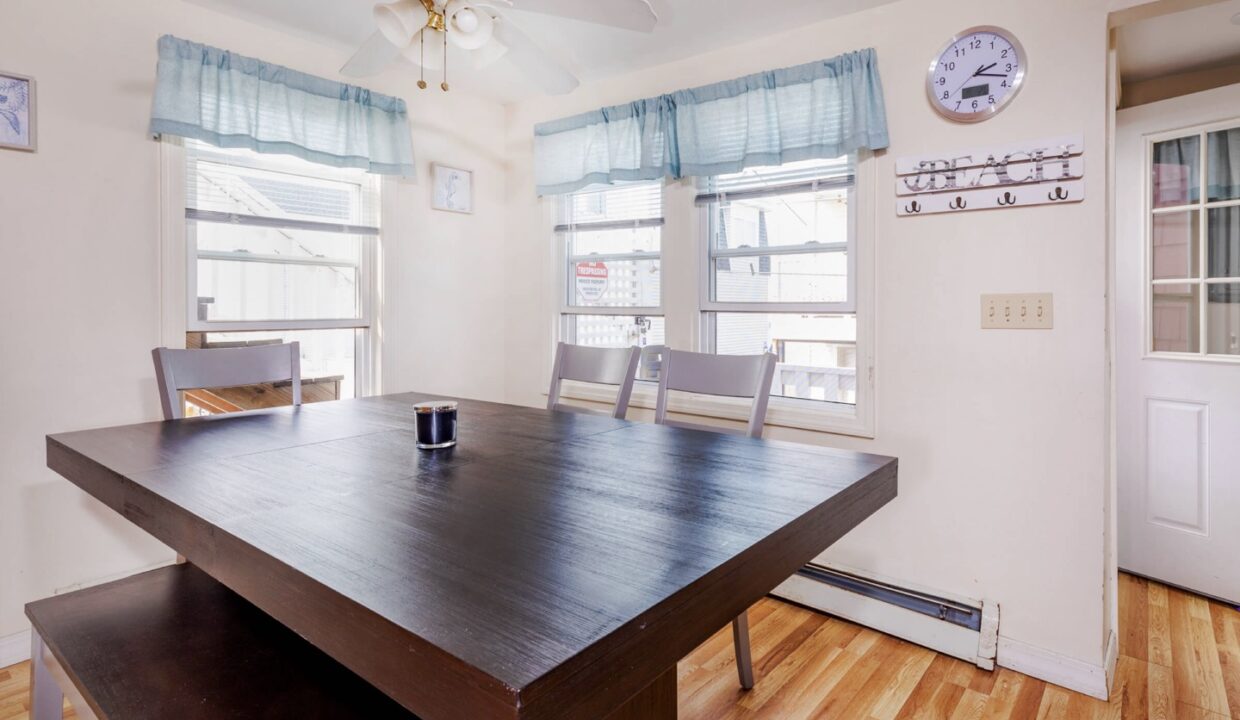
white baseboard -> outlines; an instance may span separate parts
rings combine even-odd
[[[0,668],[4,668],[30,659],[31,645],[31,631],[28,629],[11,635],[0,638]]]
[[[999,635],[997,665],[1105,701],[1109,694],[1109,676],[1108,667],[1113,667],[1113,659],[1104,665],[1095,665]]]
[[[999,607],[993,603],[976,603],[983,607],[983,632],[973,630],[795,574],[772,591],[773,595],[911,642],[966,661],[988,670],[994,669],[995,637],[999,623]]]

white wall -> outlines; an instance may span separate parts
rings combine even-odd
[[[513,164],[509,189],[508,277],[523,280],[508,291],[508,399],[538,405],[550,362],[554,281],[543,209],[532,194],[532,124],[616,103],[875,46],[886,94],[892,148],[872,161],[878,189],[873,242],[877,252],[877,439],[870,441],[778,428],[767,436],[896,455],[901,463],[900,497],[826,554],[826,559],[950,593],[998,601],[1002,606],[1000,662],[1016,665],[1032,656],[1081,668],[1102,668],[1111,621],[1104,607],[1104,509],[1107,503],[1106,232],[1106,121],[1107,3],[1100,0],[999,3],[982,0],[906,1],[586,86],[569,97],[531,101],[510,109],[508,148]],[[1075,205],[911,218],[895,218],[892,184],[896,157],[1077,133],[1086,138],[1087,200]],[[925,71],[930,59],[953,33],[977,24],[996,24],[1016,33],[1030,56],[1026,86],[1007,111],[980,125],[956,125],[934,115],[924,96]],[[980,331],[979,294],[987,292],[1053,292],[1057,323],[1053,331]],[[691,230],[668,220],[664,255],[691,253],[697,242]],[[669,304],[687,296],[669,287]]]
[[[34,76],[38,83],[38,153],[0,152],[0,245],[6,262],[0,289],[0,628],[0,641],[27,629],[23,604],[73,585],[125,573],[172,558],[168,550],[45,468],[44,434],[157,419],[159,409],[149,351],[161,342],[158,145],[146,136],[159,36],[167,32],[331,78],[346,58],[337,51],[175,0],[19,0],[5,4],[0,69]],[[481,346],[503,351],[494,335],[495,308],[502,306],[503,256],[471,249],[480,240],[498,245],[504,229],[503,108],[465,95],[416,90],[413,77],[391,73],[363,84],[408,99],[422,182],[392,184],[385,193],[385,288],[383,380],[386,391],[418,388],[464,395],[499,397],[504,393],[504,375],[475,368],[461,374]],[[430,211],[427,165],[436,160],[478,171],[475,216]],[[435,307],[434,319],[412,309]]]

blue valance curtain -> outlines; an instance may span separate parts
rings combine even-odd
[[[217,146],[247,148],[262,153],[288,154],[329,166],[359,168],[378,174],[409,176],[415,175],[411,136],[405,101],[361,88],[302,73],[280,66],[166,35],[160,38],[156,88],[150,128],[153,135],[167,134],[202,140]]]
[[[731,173],[748,167],[775,165],[801,160],[838,157],[863,148],[875,150],[887,147],[888,138],[883,95],[874,50],[865,49],[814,63],[771,71],[613,107],[539,125],[535,129],[535,176],[539,195],[564,194],[593,184]]]

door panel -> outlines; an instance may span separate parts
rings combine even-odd
[[[1127,570],[1231,602],[1240,601],[1240,388],[1240,238],[1240,171],[1240,85],[1119,111],[1116,117],[1114,315],[1119,565]]]
[[[1148,453],[1147,472],[1147,519],[1170,528],[1207,535],[1208,480],[1206,471],[1208,451],[1207,405],[1195,403],[1150,399],[1147,404],[1147,425],[1146,444]]]

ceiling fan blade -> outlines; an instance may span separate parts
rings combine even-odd
[[[508,49],[504,58],[513,64],[548,93],[554,95],[566,94],[577,88],[580,82],[570,71],[533,41],[505,16],[497,18],[494,37]]]
[[[513,9],[576,19],[602,25],[649,33],[653,31],[657,23],[657,15],[648,0],[516,0]]]
[[[399,57],[400,49],[385,38],[382,32],[375,31],[362,45],[359,49],[340,70],[342,75],[353,77],[365,77],[375,75],[381,72]]]

